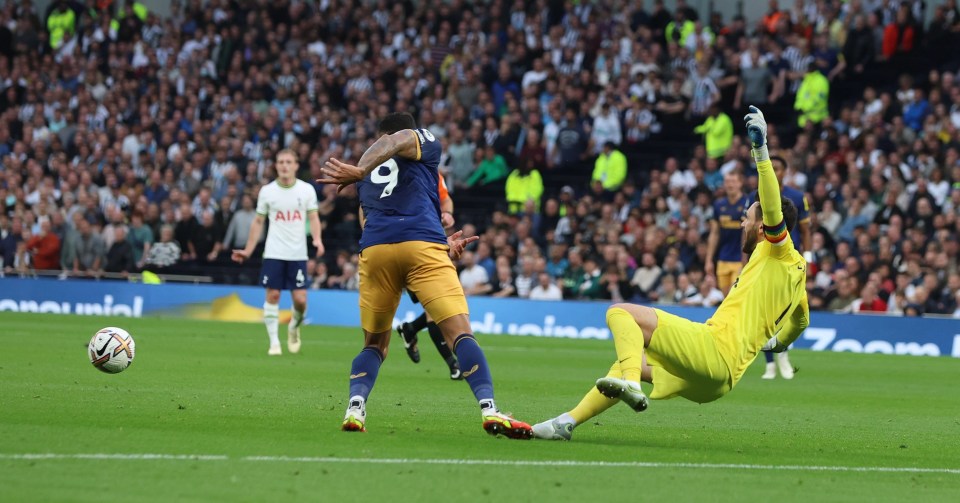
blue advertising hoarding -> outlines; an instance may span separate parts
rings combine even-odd
[[[0,278],[0,312],[29,312],[57,314],[182,317],[196,319],[260,322],[264,289],[247,286],[166,284],[148,285],[115,281],[103,281]],[[913,318],[861,315],[843,315],[813,312],[811,316],[811,325],[793,347],[813,350],[960,357],[960,320],[941,318]],[[595,339],[610,339],[610,334],[604,322],[607,303],[562,301],[558,302],[470,297],[471,323],[475,331],[481,333],[526,336]],[[351,291],[311,290],[308,294],[308,323],[350,327],[359,326],[358,293]],[[663,310],[703,323],[712,313],[713,309],[663,306]],[[419,306],[414,306],[404,295],[394,323],[411,319],[419,313]],[[289,297],[283,296],[281,322],[289,319]]]

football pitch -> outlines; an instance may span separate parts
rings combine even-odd
[[[799,371],[794,381],[761,381],[762,363],[756,362],[734,391],[715,403],[700,405],[680,399],[654,402],[640,415],[620,405],[577,429],[572,442],[518,441],[490,437],[481,430],[479,409],[465,382],[452,382],[425,332],[421,334],[422,363],[411,364],[397,339],[368,403],[367,434],[339,432],[346,404],[349,367],[363,340],[356,329],[305,326],[302,354],[268,358],[263,325],[181,320],[113,318],[0,313],[0,339],[4,355],[0,368],[0,501],[486,501],[600,501],[609,500],[735,501],[956,501],[960,490],[960,363],[959,359],[794,351],[792,358]],[[570,409],[614,358],[613,342],[479,335],[492,367],[499,407],[532,424]],[[113,325],[127,329],[136,338],[136,360],[126,372],[116,375],[101,374],[87,361],[86,344],[97,329]]]

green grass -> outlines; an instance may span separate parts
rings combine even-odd
[[[655,402],[639,416],[621,405],[576,430],[573,442],[514,441],[492,438],[481,432],[478,408],[466,384],[448,380],[445,366],[432,348],[424,347],[422,364],[412,365],[398,345],[384,366],[368,407],[368,433],[349,434],[338,431],[345,406],[349,366],[361,343],[357,330],[307,326],[302,354],[268,359],[261,325],[153,319],[126,319],[1,313],[0,339],[5,357],[0,365],[0,501],[100,501],[120,498],[132,501],[373,501],[599,501],[607,498],[684,501],[955,501],[960,491],[960,473],[786,469],[782,466],[960,468],[960,394],[957,390],[960,360],[944,358],[793,352],[793,361],[801,369],[793,382],[759,380],[762,364],[756,363],[733,392],[716,402],[702,406],[679,399]],[[493,369],[499,406],[532,424],[571,408],[615,357],[611,342],[485,336],[480,339]],[[127,328],[135,336],[138,354],[132,367],[118,376],[99,373],[88,362],[84,346],[96,329],[114,324]],[[543,464],[476,465],[412,462],[391,464],[325,460],[249,460],[249,456],[439,460],[547,461]],[[70,454],[182,454],[226,456],[216,460],[162,459],[22,459],[12,455],[37,453]],[[640,462],[653,465],[561,466],[556,461]],[[676,463],[770,465],[778,468],[680,466]]]

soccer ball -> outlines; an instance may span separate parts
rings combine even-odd
[[[131,335],[123,329],[115,327],[107,327],[98,331],[89,342],[88,349],[91,363],[98,369],[104,372],[113,374],[121,372],[130,365],[135,355],[135,342]]]

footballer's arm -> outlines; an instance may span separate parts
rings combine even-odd
[[[707,251],[705,265],[705,273],[711,276],[715,275],[715,257],[719,242],[719,222],[712,218],[709,222],[709,234],[707,244]]]
[[[255,249],[259,241],[265,219],[264,215],[257,213],[255,217],[251,223],[247,242],[243,250],[233,250],[232,255],[233,261],[242,262],[250,257]]]
[[[413,130],[405,129],[395,133],[381,136],[373,145],[364,152],[358,163],[358,167],[362,169],[365,177],[375,169],[394,156],[399,156],[406,159],[419,160],[421,152],[419,138]]]
[[[322,227],[317,210],[309,210],[308,212],[309,226],[310,232],[313,239],[313,244],[316,249],[316,254],[318,258],[323,255],[325,251],[322,241]]]
[[[322,171],[324,178],[317,179],[317,183],[338,183],[338,192],[346,186],[360,181],[369,176],[372,171],[393,157],[398,156],[408,159],[419,160],[421,154],[419,136],[411,129],[405,129],[392,134],[387,134],[382,136],[364,152],[357,165],[351,165],[334,158],[327,160]]]
[[[809,324],[809,308],[806,295],[804,295],[802,301],[796,306],[791,314],[785,321],[784,325],[778,333],[772,338],[768,342],[763,348],[763,350],[775,352],[783,352],[802,334]]]
[[[782,210],[779,183],[770,160],[766,139],[767,126],[761,111],[752,105],[746,118],[748,134],[752,144],[752,153],[758,172],[758,199],[763,210],[762,217],[764,233],[767,240],[777,247],[786,242],[788,234]]]

